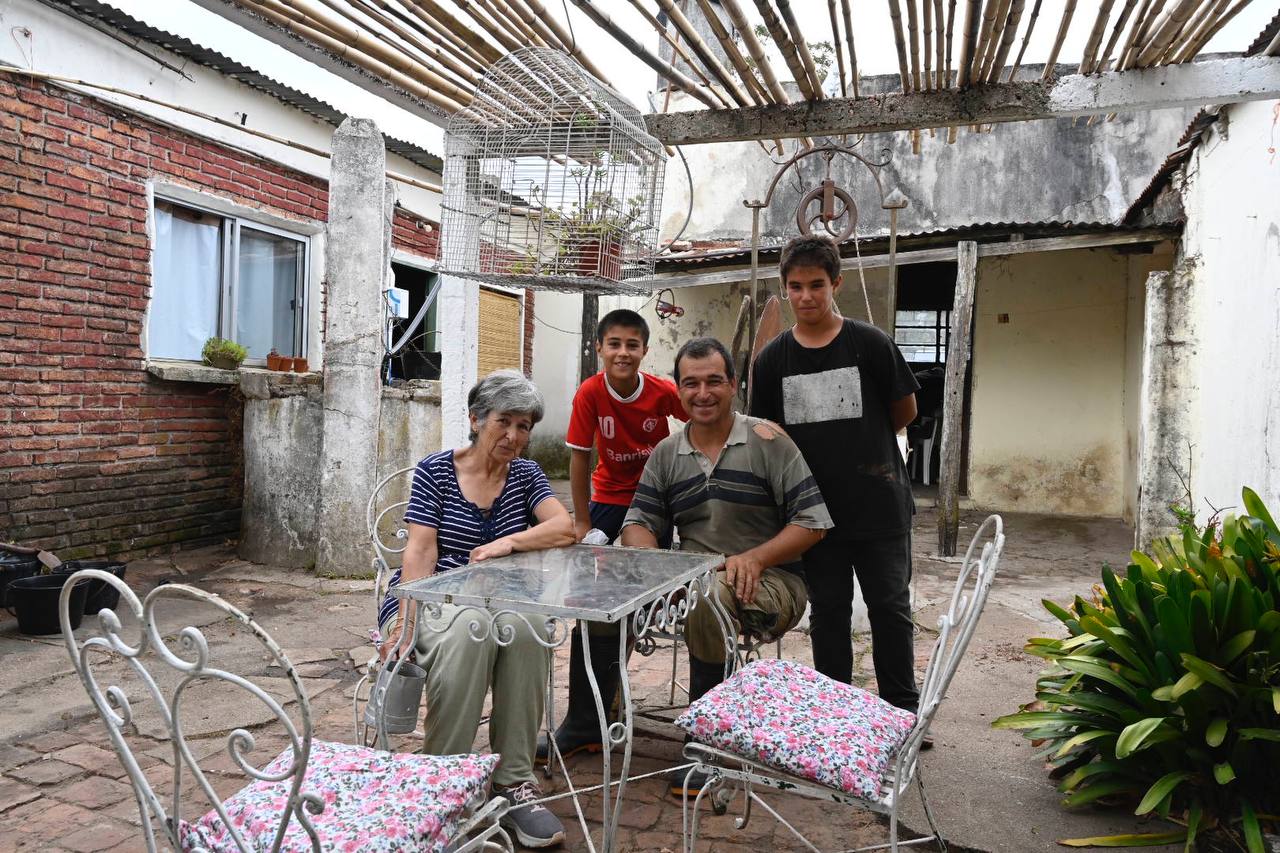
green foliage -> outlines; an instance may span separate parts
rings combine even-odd
[[[202,358],[204,363],[218,367],[228,367],[232,369],[239,366],[249,352],[246,348],[232,341],[211,336],[206,342],[202,350]]]
[[[1045,600],[1044,607],[1067,627],[1067,638],[1031,638],[1025,650],[1050,662],[1037,681],[1037,701],[992,723],[997,728],[1016,729],[1045,746],[1045,753],[1069,807],[1116,796],[1134,800],[1137,815],[1154,813],[1186,828],[1173,833],[1062,841],[1073,846],[1137,846],[1183,840],[1191,850],[1197,837],[1212,829],[1228,834],[1243,850],[1262,853],[1261,822],[1273,821],[1280,810],[1280,775],[1273,771],[1280,758],[1280,529],[1256,493],[1243,489],[1245,515],[1209,522],[1202,530],[1183,517],[1180,533],[1153,541],[1148,553],[1135,551],[1123,577],[1104,565],[1101,583],[1089,600],[1078,596],[1068,609]]]

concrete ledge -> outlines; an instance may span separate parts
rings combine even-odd
[[[221,369],[195,362],[155,360],[149,360],[146,364],[147,373],[167,381],[190,382],[231,385],[239,383],[238,371]]]
[[[422,401],[441,402],[441,386],[439,380],[408,380],[406,381],[399,381],[390,386],[383,386],[382,395],[384,399],[415,400]]]

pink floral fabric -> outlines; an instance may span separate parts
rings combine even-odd
[[[310,818],[325,851],[348,853],[374,853],[382,851],[444,851],[460,823],[467,805],[483,794],[500,757],[496,755],[435,756],[387,753],[359,746],[314,740],[302,790],[323,797],[325,811]],[[270,851],[285,807],[291,780],[276,782],[255,781],[223,803],[229,817],[252,851]],[[181,833],[183,853],[202,850],[214,853],[239,850],[217,811],[211,811],[195,823],[183,822]],[[287,853],[311,853],[310,839],[295,817],[290,822],[281,850]],[[279,774],[288,768],[294,754],[288,747],[264,769],[267,774]]]
[[[763,659],[749,664],[690,706],[675,722],[697,741],[748,758],[774,768],[865,799],[877,799],[885,773],[897,749],[903,744],[916,722],[915,714],[892,706],[866,690],[837,682],[806,666],[787,660]]]

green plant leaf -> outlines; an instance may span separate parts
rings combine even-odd
[[[1135,815],[1142,815],[1151,811],[1175,790],[1177,786],[1194,774],[1189,771],[1173,771],[1161,777],[1150,787],[1135,810]]]
[[[1256,813],[1250,803],[1246,800],[1242,804],[1242,825],[1247,848],[1250,853],[1266,853],[1262,838],[1261,830]]]
[[[1160,734],[1156,733],[1166,721],[1167,717],[1152,717],[1141,720],[1126,727],[1120,734],[1117,740],[1115,754],[1118,759],[1122,759],[1143,748],[1176,737],[1177,733],[1167,727]]]
[[[1280,687],[1276,687],[1271,689],[1273,708],[1277,714],[1280,714]]]
[[[1186,831],[1179,830],[1162,833],[1128,834],[1070,839],[1064,839],[1057,841],[1059,845],[1070,847],[1106,847],[1110,848],[1129,847],[1145,847],[1162,845],[1181,842],[1186,838]]]
[[[1080,620],[1080,624],[1083,629],[1103,640],[1112,650],[1141,674],[1142,684],[1149,684],[1151,676],[1151,669],[1147,662],[1140,657],[1128,640],[1121,636],[1119,630],[1114,631],[1103,624],[1094,617],[1085,617]]]
[[[1193,655],[1183,653],[1181,657],[1184,666],[1191,672],[1197,675],[1205,681],[1225,691],[1233,697],[1239,696],[1236,688],[1220,668]]]
[[[1064,777],[1058,787],[1059,792],[1068,793],[1085,780],[1093,776],[1105,773],[1120,776],[1129,776],[1125,763],[1116,761],[1107,761],[1093,761],[1077,768]]]
[[[1264,503],[1254,491],[1247,486],[1242,489],[1242,503],[1250,515],[1260,520],[1273,533],[1280,531]]]
[[[1175,700],[1180,698],[1188,692],[1198,688],[1205,682],[1200,676],[1193,672],[1187,672],[1173,685],[1172,692],[1172,696]]]
[[[1205,739],[1208,746],[1216,748],[1221,745],[1224,740],[1228,727],[1228,720],[1223,717],[1216,717],[1205,730]]]
[[[1130,780],[1120,779],[1110,779],[1101,781],[1078,790],[1064,798],[1063,805],[1067,807],[1074,807],[1088,803],[1109,795],[1124,792],[1133,792],[1137,790]]]
[[[1234,770],[1229,762],[1221,762],[1213,766],[1213,774],[1215,779],[1219,785],[1225,785],[1233,781],[1236,777]]]
[[[1188,617],[1178,603],[1168,596],[1163,596],[1156,599],[1155,604],[1157,618],[1172,657],[1176,659],[1179,654],[1192,652],[1194,648]]]
[[[1021,711],[1016,713],[999,717],[991,723],[992,728],[1001,729],[1032,729],[1051,724],[1058,723],[1068,726],[1074,726],[1081,725],[1095,718],[1089,716],[1064,712]]]
[[[1077,672],[1106,683],[1120,690],[1136,701],[1138,697],[1138,690],[1124,678],[1104,664],[1090,658],[1074,655],[1061,658],[1057,663],[1070,671]]]
[[[1055,757],[1060,757],[1065,755],[1071,750],[1083,744],[1091,742],[1100,738],[1116,736],[1116,732],[1103,729],[1091,729],[1091,730],[1079,733],[1068,739],[1059,747],[1055,753]]]
[[[1238,732],[1241,740],[1266,740],[1276,742],[1280,742],[1280,729],[1270,728],[1249,727],[1239,729]]]
[[[1191,853],[1195,848],[1195,840],[1203,813],[1203,808],[1200,802],[1196,800],[1189,806],[1186,827],[1187,825],[1186,845],[1184,849],[1184,853]]]
[[[1257,634],[1256,630],[1246,630],[1237,634],[1221,646],[1217,655],[1217,659],[1220,665],[1225,667],[1229,665],[1252,645]]]

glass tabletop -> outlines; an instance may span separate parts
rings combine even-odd
[[[664,550],[580,545],[567,547],[515,554],[456,569],[393,587],[394,596],[427,602],[448,603],[613,623],[670,591],[724,564],[722,555]]]

